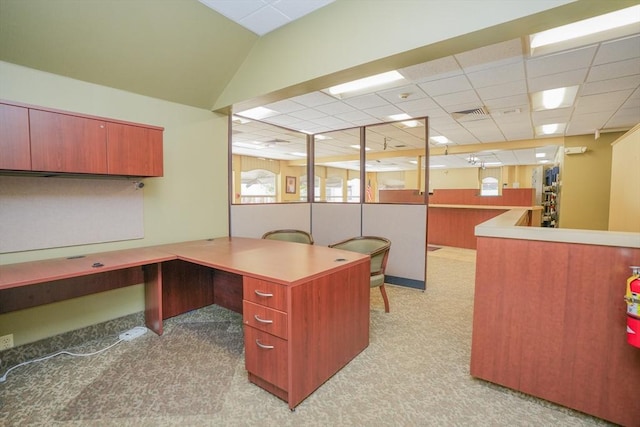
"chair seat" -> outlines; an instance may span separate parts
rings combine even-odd
[[[371,288],[380,286],[384,284],[384,280],[385,276],[384,274],[377,274],[379,275],[370,276],[370,286]]]

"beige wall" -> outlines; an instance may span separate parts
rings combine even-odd
[[[612,231],[640,232],[640,125],[637,126],[612,143],[612,165],[609,212],[609,224],[608,229]]]
[[[429,174],[429,188],[430,192],[439,189],[452,189],[479,188],[478,169],[476,168],[461,168],[457,169],[430,169]]]
[[[559,221],[559,227],[564,228],[595,230],[608,230],[609,202],[609,196],[611,177],[612,142],[619,137],[622,133],[603,133],[597,141],[593,135],[573,136],[565,138],[565,148],[585,146],[588,150],[582,154],[565,155],[560,172]]]
[[[228,235],[227,180],[227,118],[208,111],[137,95],[0,62],[0,99],[164,127],[164,177],[146,179],[144,191],[144,239],[91,245],[4,254],[0,255],[0,264],[67,256],[83,251],[89,253],[203,238]],[[18,345],[140,311],[144,308],[142,286],[138,285],[31,309],[0,315],[0,335],[14,333],[14,343]]]

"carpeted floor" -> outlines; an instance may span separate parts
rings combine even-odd
[[[425,292],[387,285],[392,312],[385,314],[378,290],[372,292],[370,346],[298,406],[295,412],[289,411],[286,403],[248,382],[244,366],[241,316],[212,305],[165,321],[165,332],[161,338],[150,332],[129,342],[123,342],[98,355],[78,358],[62,356],[21,367],[11,372],[5,382],[0,384],[0,426],[386,426],[606,426],[610,423],[469,377],[469,370],[475,265],[475,251],[444,247],[428,254],[428,287]],[[103,337],[90,339],[86,330],[3,353],[2,375],[6,370],[6,360],[20,357],[24,360],[60,349],[50,346],[71,343],[77,352],[91,352],[106,347],[117,340],[118,334],[141,321],[141,314],[93,329]]]

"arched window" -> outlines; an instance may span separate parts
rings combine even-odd
[[[274,203],[276,200],[276,174],[270,171],[261,169],[248,170],[241,173],[242,184],[241,182],[241,203]]]
[[[497,178],[491,177],[487,177],[482,179],[481,186],[481,196],[491,196],[495,195],[495,196],[499,195],[499,182]]]

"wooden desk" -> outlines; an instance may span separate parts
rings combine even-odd
[[[147,326],[158,334],[162,334],[162,320],[206,305],[217,304],[243,314],[245,329],[245,362],[250,381],[285,400],[292,409],[369,345],[369,256],[318,246],[268,240],[224,237],[212,239],[89,255],[80,258],[47,260],[0,266],[0,313],[144,282],[145,286],[145,319]]]

